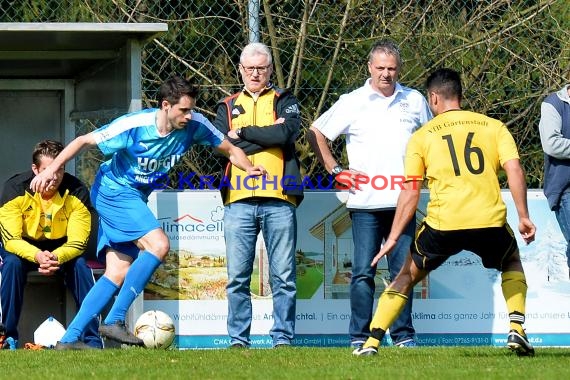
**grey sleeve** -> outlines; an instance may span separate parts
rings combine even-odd
[[[551,104],[547,103],[542,103],[541,108],[541,115],[539,125],[540,136],[542,147],[545,153],[553,157],[560,159],[570,159],[570,139],[563,137],[561,132],[562,128],[562,120],[561,116]]]

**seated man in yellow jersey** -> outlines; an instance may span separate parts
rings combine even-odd
[[[5,182],[0,200],[0,230],[1,234],[0,255],[0,309],[1,319],[6,328],[6,336],[12,338],[16,347],[19,334],[17,329],[22,311],[28,272],[34,271],[44,276],[61,276],[72,294],[78,309],[95,282],[92,271],[88,265],[84,256],[91,230],[91,205],[88,189],[75,177],[65,172],[63,166],[58,169],[58,179],[43,191],[37,192],[30,190],[30,184],[35,175],[43,171],[60,153],[64,147],[60,142],[52,140],[42,140],[33,149],[31,170],[13,176]],[[98,333],[98,318],[92,318],[82,337],[80,344],[88,348],[102,348],[103,343]]]
[[[444,263],[447,258],[466,249],[480,256],[485,267],[499,270],[502,274],[502,289],[507,305],[510,322],[507,345],[519,355],[528,356],[534,355],[534,350],[527,338],[523,328],[527,286],[516,240],[506,220],[506,207],[501,197],[497,174],[500,166],[506,171],[509,186],[519,218],[518,230],[527,244],[534,240],[536,228],[529,218],[525,179],[513,137],[502,122],[484,115],[460,109],[462,90],[460,75],[451,69],[438,69],[429,76],[426,83],[429,105],[435,117],[412,135],[407,147],[405,162],[406,178],[426,177],[430,191],[427,215],[416,236],[411,253],[399,274],[381,295],[370,327],[371,335],[362,348],[353,351],[354,355],[376,355],[381,340],[406,303],[410,290],[430,272]],[[399,197],[395,217],[390,234],[384,245],[372,261],[373,265],[392,250],[406,225],[415,214],[420,194],[421,182],[417,180],[407,181]]]

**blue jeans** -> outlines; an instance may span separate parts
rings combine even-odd
[[[570,191],[565,191],[562,195],[557,208],[554,209],[555,215],[563,235],[566,241],[566,248],[567,264],[570,269],[570,204]]]
[[[268,255],[273,307],[273,325],[269,332],[274,344],[290,344],[294,336],[296,309],[296,267],[295,254],[297,233],[296,222],[296,208],[287,201],[269,199],[237,201],[226,206],[224,216],[224,231],[226,246],[228,281],[226,288],[228,301],[228,333],[231,339],[230,344],[250,345],[250,332],[252,317],[252,310],[250,286],[253,269],[257,236],[262,231]]]
[[[353,241],[354,245],[354,252],[352,264],[352,276],[350,288],[351,317],[349,331],[351,342],[355,344],[366,340],[370,335],[369,327],[372,320],[375,288],[375,280],[376,268],[369,266],[373,258],[378,252],[382,242],[389,234],[394,216],[395,210],[384,210],[380,211],[351,211]],[[415,218],[410,223],[400,238],[395,248],[387,257],[391,281],[396,277],[404,263],[415,234]],[[398,318],[390,328],[390,335],[395,344],[415,338],[415,330],[412,323],[411,311],[412,307],[413,291],[410,291],[408,302]]]

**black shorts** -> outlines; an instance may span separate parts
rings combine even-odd
[[[494,227],[462,230],[440,231],[432,228],[424,222],[418,230],[415,241],[412,245],[412,257],[417,267],[429,271],[436,269],[450,257],[464,250],[470,251],[481,257],[484,268],[491,268],[502,271],[504,261],[518,250],[518,246],[512,230],[507,223],[502,227]]]

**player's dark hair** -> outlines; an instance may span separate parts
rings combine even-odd
[[[43,140],[36,144],[33,151],[32,158],[32,163],[37,166],[40,166],[41,162],[41,157],[45,156],[54,159],[64,148],[63,144],[60,142],[52,140]]]
[[[447,68],[440,68],[431,73],[426,80],[426,88],[428,92],[434,92],[446,99],[455,99],[462,100],[462,87],[460,74],[455,70]]]
[[[167,101],[172,105],[177,104],[182,96],[188,96],[192,98],[196,98],[199,92],[198,87],[194,85],[185,79],[175,76],[168,79],[162,83],[159,90],[158,103],[159,107],[161,107],[163,99]]]

